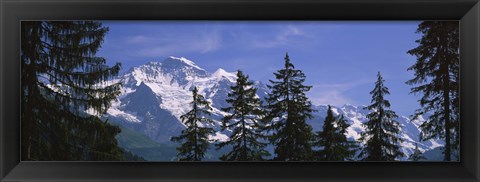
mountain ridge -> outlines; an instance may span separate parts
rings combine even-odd
[[[210,102],[213,108],[212,118],[217,122],[208,126],[215,128],[217,132],[211,139],[223,141],[229,138],[230,130],[220,132],[221,119],[226,113],[219,109],[228,106],[225,100],[231,86],[235,84],[236,72],[228,72],[219,67],[213,74],[195,64],[195,62],[183,57],[175,57],[171,56],[161,61],[148,63],[132,68],[117,79],[123,85],[121,94],[118,101],[114,103],[108,111],[108,118],[123,126],[143,133],[154,140],[161,143],[169,143],[169,137],[178,135],[184,126],[179,117],[190,110],[189,105],[191,101],[191,91],[195,85],[201,94]],[[363,130],[362,123],[366,122],[366,115],[368,111],[362,106],[356,106],[348,104],[341,106],[332,106],[335,115],[343,114],[351,125],[347,130],[347,137],[353,140],[357,140]],[[419,124],[424,120],[421,116],[418,120],[410,121],[409,117],[399,116],[398,120],[402,128],[402,138],[406,141],[401,144],[403,152],[408,155],[412,153],[419,134]],[[315,131],[321,130],[326,113],[327,105],[314,105],[313,108],[319,111],[314,113],[314,118],[307,121]],[[436,140],[431,140],[418,143],[422,152],[436,148],[443,145],[442,141]],[[267,87],[259,81],[252,80],[257,89],[257,96],[263,99],[269,91]]]

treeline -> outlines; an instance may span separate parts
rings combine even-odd
[[[120,93],[120,83],[105,84],[118,73],[121,67],[120,62],[111,67],[107,66],[104,58],[95,56],[109,28],[98,22],[90,21],[22,21],[21,29],[21,160],[144,160],[139,157],[134,156],[120,148],[115,137],[121,129],[83,111],[89,110],[99,115],[105,114],[111,103]],[[380,73],[371,94],[373,102],[366,108],[371,111],[367,116],[369,120],[363,125],[366,129],[359,141],[348,141],[345,134],[348,125],[343,116],[334,116],[330,108],[321,131],[312,132],[312,127],[306,123],[314,111],[305,93],[312,87],[304,85],[305,77],[302,71],[295,68],[286,54],[283,68],[274,73],[275,78],[267,85],[270,90],[264,104],[255,94],[256,89],[241,71],[237,72],[238,79],[227,100],[231,107],[221,109],[228,114],[222,120],[222,130],[232,131],[228,140],[216,144],[217,149],[232,145],[232,150],[219,158],[225,161],[260,161],[264,160],[289,161],[342,161],[355,159],[390,161],[404,155],[400,151],[400,132],[395,112],[390,109],[390,104],[385,97],[389,92]],[[453,153],[458,154],[460,141],[459,98],[459,38],[458,21],[423,21],[417,31],[423,35],[417,42],[419,46],[407,52],[417,57],[417,62],[408,69],[415,72],[414,78],[405,83],[413,86],[411,93],[423,94],[419,102],[422,107],[412,115],[412,119],[427,113],[432,114],[420,127],[422,131],[420,137],[422,141],[436,138],[445,140],[444,160],[450,161]],[[208,103],[195,87],[193,93],[192,110],[181,117],[187,128],[171,140],[181,143],[177,155],[180,160],[197,161],[202,160],[210,142],[208,136],[217,132],[208,127],[214,122],[209,117],[211,109]],[[417,146],[416,151],[408,157],[412,160],[422,160],[421,154]],[[270,154],[265,148],[269,144],[274,145],[274,153]]]
[[[263,104],[256,94],[257,90],[242,71],[238,70],[236,83],[232,88],[225,101],[231,105],[221,110],[228,113],[222,120],[222,131],[227,130],[232,131],[227,141],[223,141],[216,144],[217,149],[230,145],[233,149],[219,158],[223,161],[262,161],[266,160],[283,161],[346,161],[358,158],[370,161],[392,161],[404,154],[400,152],[399,142],[400,126],[394,119],[398,116],[389,109],[390,103],[383,97],[389,93],[380,74],[372,92],[372,105],[366,107],[372,112],[366,117],[370,120],[365,124],[366,132],[362,134],[361,141],[366,143],[365,147],[360,149],[358,142],[348,140],[346,135],[349,125],[343,115],[335,116],[329,105],[322,131],[313,132],[311,126],[305,122],[311,118],[314,111],[312,105],[305,93],[310,90],[311,86],[304,86],[305,76],[302,71],[294,68],[287,53],[285,57],[284,67],[274,73],[275,77],[267,86],[271,91],[265,99],[267,104]],[[209,119],[211,109],[210,104],[199,92],[195,86],[192,91],[193,99],[191,103],[192,109],[181,117],[187,128],[177,137],[172,137],[172,141],[180,143],[177,157],[182,161],[199,161],[203,158],[211,140],[207,137],[216,133],[210,126],[214,120]],[[264,148],[269,144],[274,145],[274,157]],[[361,150],[360,156],[356,156],[357,150]]]
[[[364,123],[365,130],[358,141],[351,141],[347,139],[346,133],[349,126],[343,115],[335,117],[329,105],[322,131],[313,132],[311,126],[305,122],[312,117],[312,105],[305,93],[312,88],[303,84],[306,77],[302,71],[294,68],[287,53],[285,57],[284,67],[274,73],[275,79],[269,81],[268,87],[270,91],[265,99],[265,105],[256,95],[256,89],[244,73],[238,69],[236,85],[232,86],[226,102],[231,105],[221,110],[228,113],[222,120],[222,131],[226,130],[233,131],[227,140],[216,144],[217,149],[230,145],[231,151],[218,158],[223,161],[261,161],[265,160],[284,161],[345,161],[352,160],[375,161],[394,161],[404,156],[413,161],[425,160],[416,144],[413,154],[406,156],[401,151],[401,129],[399,123],[395,119],[399,117],[390,107],[390,102],[384,97],[390,94],[389,89],[385,86],[383,76],[378,72],[374,89],[370,92],[372,104],[364,108],[370,111],[367,116],[368,122]],[[420,142],[435,138],[445,139],[444,154],[444,161],[451,161],[452,149],[458,154],[459,146],[459,62],[458,21],[425,21],[419,25],[417,33],[422,33],[423,37],[416,41],[420,45],[407,53],[417,56],[417,62],[408,69],[415,72],[415,77],[405,83],[414,86],[410,92],[423,94],[419,102],[422,107],[411,116],[412,120],[426,113],[432,114],[421,126]],[[212,140],[207,137],[216,133],[210,126],[214,120],[209,119],[211,108],[209,103],[194,87],[193,92],[192,110],[180,117],[187,127],[178,138],[173,136],[172,141],[180,143],[177,157],[182,161],[201,161]],[[265,148],[269,144],[274,145],[274,154],[269,153]]]

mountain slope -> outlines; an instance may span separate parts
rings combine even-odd
[[[430,150],[443,145],[443,141],[435,140],[431,140],[422,142],[418,142],[419,133],[420,133],[419,125],[424,121],[423,117],[419,117],[419,119],[412,121],[407,117],[403,116],[399,116],[396,120],[400,123],[401,129],[401,138],[405,141],[400,144],[402,147],[402,152],[407,155],[404,159],[408,158],[408,155],[412,154],[415,147],[415,143],[419,143],[419,149],[423,152]],[[335,115],[343,114],[345,118],[351,126],[347,130],[347,137],[352,140],[358,140],[361,134],[364,130],[362,124],[368,121],[366,115],[370,112],[363,108],[366,106],[355,106],[347,104],[340,107],[332,106],[332,109]],[[318,131],[322,129],[324,119],[326,115],[328,107],[327,105],[322,105],[318,106],[314,106],[314,108],[319,111],[314,113],[314,119],[308,121],[308,123],[312,125],[314,131]]]
[[[235,72],[228,72],[220,68],[213,73],[210,73],[193,62],[185,58],[170,57],[162,61],[148,63],[131,69],[116,80],[122,83],[122,92],[119,98],[108,111],[108,116],[110,120],[122,126],[144,134],[156,142],[170,144],[169,137],[178,135],[185,127],[180,120],[180,116],[189,111],[192,97],[191,91],[195,85],[201,94],[210,102],[213,108],[212,118],[217,122],[211,125],[216,131],[220,131],[221,119],[226,113],[222,112],[221,108],[228,106],[225,100],[230,90],[230,86],[234,85],[237,77]],[[345,105],[340,107],[332,107],[335,114],[343,114],[352,126],[348,128],[348,137],[352,140],[358,139],[363,129],[362,123],[367,121],[366,116],[368,111],[359,106]],[[420,130],[418,128],[423,118],[411,122],[407,117],[401,116],[398,119],[402,127],[402,138],[406,141],[401,144],[403,152],[408,155],[412,153]],[[313,113],[314,118],[307,122],[312,125],[314,131],[319,131],[322,127],[327,109],[326,105],[313,106],[318,112]],[[443,145],[442,141],[432,140],[418,144],[421,151],[430,150]],[[258,97],[264,98],[268,92],[267,86],[258,81],[254,81]],[[216,132],[210,139],[223,140],[228,139],[230,131]]]
[[[186,58],[171,57],[159,62],[150,62],[144,65],[132,68],[126,73],[117,79],[123,85],[121,94],[118,101],[114,103],[108,111],[109,119],[117,122],[124,126],[144,133],[155,141],[164,143],[169,141],[170,137],[179,134],[181,130],[185,127],[180,120],[180,116],[184,114],[190,110],[190,104],[192,95],[191,91],[195,85],[201,94],[210,102],[213,108],[213,113],[212,118],[218,122],[210,126],[220,131],[220,119],[226,114],[220,109],[227,106],[225,99],[230,90],[230,86],[234,86],[236,79],[236,74],[219,69],[213,73],[208,72]],[[218,133],[210,138],[224,141],[227,137],[229,131],[223,133],[217,132]],[[259,82],[255,82],[259,89],[258,93],[259,97],[263,97],[266,92],[266,87]]]

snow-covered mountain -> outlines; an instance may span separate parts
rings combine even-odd
[[[226,114],[219,109],[228,106],[225,100],[230,90],[230,86],[234,85],[237,77],[235,72],[229,72],[220,68],[213,73],[207,71],[186,58],[170,57],[162,61],[152,62],[132,68],[116,80],[122,82],[123,86],[121,94],[118,101],[114,103],[107,113],[110,121],[144,134],[153,140],[162,143],[168,143],[171,136],[178,135],[185,127],[180,120],[180,116],[189,111],[192,98],[191,91],[195,85],[201,94],[210,102],[213,109],[212,119],[217,120],[212,126],[216,131],[220,131],[220,118]],[[365,117],[368,111],[359,106],[345,105],[340,107],[332,106],[335,113],[344,115],[351,125],[348,131],[348,137],[352,139],[358,139],[363,129],[361,123],[368,121]],[[402,126],[403,138],[402,149],[406,155],[411,154],[414,148],[414,143],[418,140],[419,128],[423,118],[411,122],[407,117],[401,116],[397,119]],[[308,121],[315,131],[319,131],[322,127],[327,110],[327,105],[313,106],[318,112],[314,112],[314,118]],[[419,144],[420,150],[425,151],[444,145],[441,141],[432,140]],[[259,81],[254,81],[258,97],[264,98],[269,89]],[[228,139],[229,131],[224,132],[218,132],[210,138],[221,140]]]
[[[405,116],[400,116],[396,120],[398,121],[401,127],[401,138],[404,140],[401,144],[402,148],[402,152],[407,155],[405,158],[412,153],[415,148],[415,143],[418,143],[419,149],[423,152],[445,145],[443,141],[435,140],[431,140],[422,142],[418,142],[420,130],[419,127],[425,119],[421,116],[416,120],[411,120]],[[347,104],[340,107],[335,106],[331,106],[333,111],[335,115],[344,115],[345,119],[347,119],[350,125],[350,126],[347,130],[347,136],[349,139],[358,141],[362,132],[364,131],[362,124],[368,121],[366,115],[370,112],[363,108],[366,106],[355,106]],[[314,117],[313,119],[307,122],[312,125],[314,131],[318,131],[322,128],[324,119],[327,114],[328,105],[321,105],[319,106],[313,106],[318,112],[313,113]]]
[[[179,117],[191,109],[189,105],[192,99],[192,95],[191,90],[196,86],[201,94],[210,102],[213,109],[212,118],[218,122],[211,126],[220,131],[220,120],[226,113],[222,112],[221,108],[227,106],[226,99],[231,86],[235,84],[237,77],[235,72],[228,72],[220,68],[213,73],[210,73],[196,65],[195,63],[185,58],[170,57],[162,61],[156,62],[150,62],[144,65],[132,68],[117,80],[121,82],[123,86],[119,101],[115,102],[108,111],[109,119],[114,122],[141,132],[158,142],[169,142],[169,136],[178,135],[184,126]],[[255,87],[258,88],[257,95],[262,98],[266,96],[267,88],[261,82],[255,82]],[[217,132],[215,136],[210,136],[214,139],[223,140],[227,138],[228,130],[227,133]]]

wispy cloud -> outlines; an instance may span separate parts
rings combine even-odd
[[[132,53],[138,56],[153,57],[157,57],[173,55],[180,53],[193,52],[201,53],[205,53],[215,51],[221,48],[222,39],[221,38],[221,34],[215,31],[210,32],[198,34],[187,36],[182,36],[168,35],[156,37],[157,36],[148,36],[140,35],[134,36],[127,38],[127,42],[133,44],[137,44]]]
[[[372,82],[371,80],[359,80],[361,81],[349,82],[345,83],[327,84],[317,84],[313,85],[312,89],[308,93],[308,95],[311,100],[313,104],[317,105],[328,104],[336,106],[340,106],[344,104],[360,104],[358,103],[354,103],[354,99],[350,98],[344,94],[345,92],[350,90],[358,86]]]
[[[287,45],[291,42],[292,38],[298,36],[303,36],[304,32],[302,31],[297,27],[290,25],[288,26],[287,26],[285,30],[282,31],[275,36],[271,39],[267,40],[256,40],[253,42],[253,46],[257,48],[269,48]]]
[[[136,44],[144,43],[148,42],[149,38],[145,37],[147,36],[139,35],[135,35],[137,36],[127,37],[127,43],[131,43]]]
[[[221,44],[221,35],[217,32],[216,32],[209,35],[205,35],[203,38],[203,42],[196,46],[200,46],[203,47],[202,51],[200,52],[204,53],[212,51],[214,51],[220,48]]]

